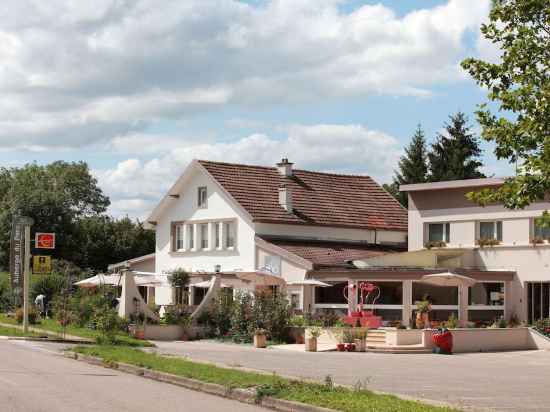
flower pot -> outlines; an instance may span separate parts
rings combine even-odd
[[[345,344],[343,343],[339,343],[336,345],[337,351],[341,352],[345,351]]]
[[[255,334],[254,337],[254,347],[257,348],[266,348],[267,344],[266,334]]]
[[[134,337],[137,339],[144,340],[145,338],[145,330],[143,329],[136,329],[134,332]]]
[[[355,344],[351,343],[349,343],[345,345],[345,349],[347,352],[351,352],[355,351]]]
[[[305,339],[305,350],[309,352],[316,352],[317,350],[317,338],[312,337]]]
[[[365,352],[366,350],[366,340],[364,339],[356,339],[355,342],[356,351],[361,352]]]

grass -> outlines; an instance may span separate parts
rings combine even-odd
[[[88,328],[71,325],[67,325],[65,332],[66,334],[94,340],[101,336],[100,332]],[[116,336],[117,343],[128,346],[139,347],[152,347],[154,345],[147,341],[134,338],[125,333],[120,332]],[[60,336],[63,332],[63,327],[56,321],[52,319],[42,319],[39,324],[31,325],[33,327],[42,329],[59,334]],[[2,323],[17,324],[16,320],[3,314],[0,314],[0,322]]]
[[[42,335],[32,332],[30,332],[25,334],[22,330],[16,328],[0,326],[0,336],[21,337],[39,337]]]
[[[281,378],[277,376],[244,371],[199,363],[180,358],[162,356],[137,349],[124,347],[100,346],[86,347],[80,346],[72,349],[76,352],[101,358],[108,364],[115,362],[120,362],[202,381],[221,385],[232,388],[255,388],[259,399],[263,396],[272,396],[277,398],[301,402],[312,405],[325,407],[345,412],[451,412],[457,409],[433,406],[414,401],[404,400],[392,395],[380,395],[364,389],[359,388],[355,390],[341,387],[334,387],[330,384],[320,384],[300,382]]]

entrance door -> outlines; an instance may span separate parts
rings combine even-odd
[[[536,321],[542,319],[550,318],[550,282],[528,282],[526,283],[528,298],[527,302],[528,304],[528,320],[531,325]]]

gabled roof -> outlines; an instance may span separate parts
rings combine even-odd
[[[390,195],[369,176],[347,175],[316,172],[295,169],[291,177],[283,177],[275,167],[256,166],[207,161],[197,161],[220,185],[251,217],[254,222],[285,224],[297,224],[353,228],[407,231],[407,211]],[[292,191],[293,213],[289,213],[279,204],[278,191],[283,185]]]
[[[256,242],[260,247],[273,246],[285,252],[289,255],[297,257],[311,264],[307,269],[317,269],[325,267],[346,267],[350,265],[345,262],[361,259],[366,259],[391,253],[393,254],[404,251],[406,249],[396,246],[367,244],[363,242],[350,242],[338,241],[304,240],[266,236],[256,236]]]

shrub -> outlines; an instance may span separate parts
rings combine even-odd
[[[304,316],[300,315],[295,315],[291,317],[289,322],[290,326],[299,327],[304,327],[306,323],[305,322]]]
[[[39,317],[39,313],[38,312],[33,306],[29,306],[28,316],[29,324],[36,324]],[[22,324],[24,315],[23,308],[18,308],[15,315],[16,321],[20,324]]]
[[[275,294],[268,291],[263,293],[257,293],[253,302],[252,311],[252,315],[253,329],[260,328],[266,329],[268,336],[277,341],[282,341],[286,339],[291,313],[291,309],[288,300],[280,294]]]
[[[97,339],[97,343],[102,344],[116,344],[116,334],[119,329],[119,319],[120,319],[116,310],[106,307],[102,307],[95,311],[93,318],[94,325],[96,330],[102,333]]]
[[[63,290],[66,286],[66,279],[59,275],[53,274],[51,275],[41,276],[32,284],[31,291],[31,295],[32,299],[41,294],[46,297],[46,302],[50,302],[58,296],[62,294]]]
[[[251,342],[254,328],[252,324],[253,317],[252,316],[252,297],[247,291],[239,291],[235,298],[235,305],[231,317],[231,333],[235,342]]]
[[[179,325],[183,327],[187,327],[190,322],[190,315],[185,307],[181,305],[173,305],[166,308],[162,319],[162,323],[170,325]]]
[[[447,246],[447,243],[444,241],[430,241],[425,244],[425,248],[427,249],[438,248],[443,248]]]
[[[214,333],[218,336],[226,336],[232,327],[232,316],[235,306],[231,289],[222,289],[213,300],[207,312],[207,316],[201,319],[205,321],[206,325],[212,328]]]
[[[458,319],[457,318],[453,312],[445,323],[444,321],[444,327],[448,329],[454,329],[458,327],[459,325]]]

